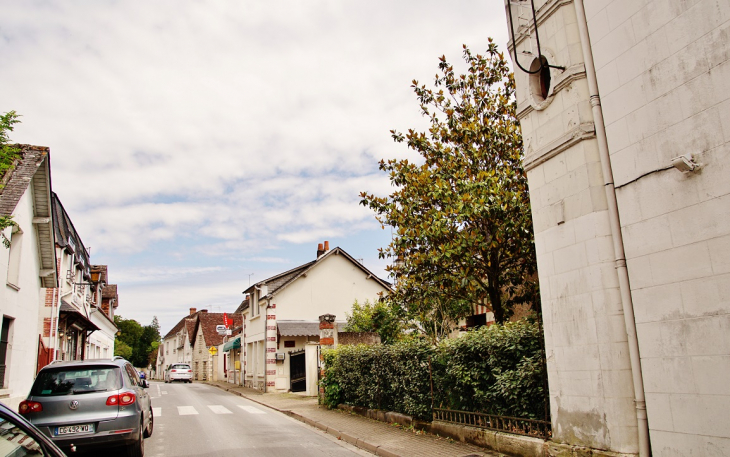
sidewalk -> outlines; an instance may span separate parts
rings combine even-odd
[[[288,415],[293,418],[308,424],[360,448],[379,456],[390,457],[468,457],[487,456],[494,457],[502,455],[482,448],[441,438],[427,434],[420,434],[391,425],[339,410],[329,410],[318,405],[316,397],[308,397],[296,394],[262,393],[254,389],[247,388],[224,382],[205,382],[207,383]]]

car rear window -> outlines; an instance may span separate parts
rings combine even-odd
[[[177,365],[172,365],[171,369],[182,370],[189,370],[191,369],[189,365],[183,364],[175,364]]]
[[[120,372],[118,367],[103,366],[101,367],[81,367],[50,369],[41,371],[38,375],[31,390],[31,396],[52,396],[112,390],[117,390],[121,388]]]

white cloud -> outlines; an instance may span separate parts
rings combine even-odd
[[[457,64],[463,42],[478,51],[485,48],[489,34],[502,44],[507,40],[502,3],[477,0],[438,1],[432,0],[387,1],[283,0],[276,2],[217,0],[116,1],[90,0],[63,2],[0,0],[1,112],[12,109],[24,115],[12,137],[15,141],[50,146],[53,185],[82,237],[111,269],[121,269],[120,294],[139,277],[129,272],[152,264],[175,274],[149,274],[145,291],[135,286],[134,298],[153,310],[156,303],[191,304],[212,293],[203,283],[187,295],[151,290],[160,281],[186,277],[184,271],[213,268],[246,258],[259,266],[278,258],[297,265],[311,259],[311,244],[329,237],[359,248],[366,238],[371,259],[386,238],[372,212],[359,204],[361,190],[387,196],[392,190],[387,176],[376,168],[379,159],[413,157],[404,144],[394,144],[388,130],[427,129],[410,86],[413,79],[430,84],[441,53]],[[305,242],[310,248],[281,253]]]

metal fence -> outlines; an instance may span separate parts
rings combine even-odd
[[[552,436],[551,423],[546,421],[527,419],[465,411],[453,410],[438,408],[433,408],[433,420],[436,420],[491,430],[500,431],[539,438],[548,439]]]

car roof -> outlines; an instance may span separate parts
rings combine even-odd
[[[72,361],[55,361],[50,364],[45,366],[42,370],[72,367],[80,367],[92,365],[97,366],[101,365],[116,366],[121,366],[128,361],[120,357],[119,356],[118,358],[110,359],[106,358],[102,359],[71,360]]]

